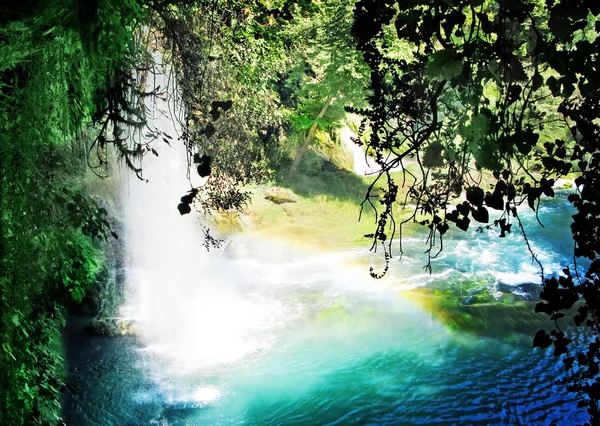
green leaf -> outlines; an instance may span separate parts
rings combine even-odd
[[[484,190],[478,187],[469,187],[466,191],[466,197],[469,202],[473,205],[477,207],[481,207],[483,203],[484,199]]]
[[[543,84],[544,81],[543,78],[540,73],[536,71],[533,77],[532,78],[532,88],[534,91],[539,89]]]
[[[476,151],[479,142],[487,137],[489,132],[489,120],[487,116],[482,114],[477,114],[472,117],[468,122],[460,127],[460,133],[464,139],[470,142],[470,147],[472,151]]]
[[[425,68],[424,74],[428,79],[449,80],[460,75],[462,70],[463,65],[462,60],[456,58],[454,52],[448,49],[444,49],[433,53],[430,57],[430,59]]]
[[[456,221],[456,226],[460,229],[464,231],[467,231],[469,227],[470,221],[471,220],[467,217],[462,217],[464,218],[458,219]]]
[[[496,210],[504,210],[504,206],[505,206],[502,194],[499,192],[495,192],[492,194],[493,193],[488,193],[485,198],[484,200],[486,205]]]
[[[437,227],[438,231],[442,237],[445,233],[446,233],[449,228],[449,225],[445,222],[438,224]]]
[[[423,158],[423,166],[431,168],[443,167],[444,163],[443,154],[444,148],[440,142],[432,142],[426,149]]]

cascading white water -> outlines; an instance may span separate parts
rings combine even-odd
[[[176,121],[163,112],[170,110],[166,102],[157,98],[156,103],[149,105],[153,117],[151,126],[174,137],[171,146],[154,147],[160,156],[147,156],[143,162],[144,176],[148,181],[130,181],[123,191],[125,211],[125,243],[127,260],[125,302],[121,312],[123,316],[135,320],[143,347],[144,368],[153,378],[168,400],[194,401],[203,405],[221,397],[221,391],[206,383],[200,378],[184,384],[177,379],[196,371],[207,372],[219,367],[265,351],[273,341],[266,331],[281,318],[281,310],[278,303],[256,294],[243,294],[239,284],[245,280],[232,262],[216,253],[208,253],[203,246],[203,233],[194,209],[191,214],[181,216],[177,208],[180,198],[191,188],[186,176],[187,163],[185,146],[175,138],[179,132]],[[158,75],[155,84],[167,87],[165,75]]]
[[[249,337],[248,333],[262,327],[277,314],[277,307],[244,297],[234,284],[243,279],[228,260],[214,254],[208,254],[202,246],[203,236],[196,213],[181,216],[177,208],[180,199],[191,188],[186,176],[187,163],[185,147],[174,138],[179,132],[175,121],[164,112],[170,109],[166,101],[159,99],[148,105],[154,117],[151,123],[157,129],[173,136],[173,144],[156,147],[159,157],[146,156],[143,163],[144,175],[148,182],[136,180],[124,188],[127,267],[126,302],[122,314],[138,321],[142,339],[148,347],[167,357],[172,357],[195,368],[233,361],[263,348],[265,344]],[[156,84],[167,88],[165,75],[157,75]]]
[[[354,173],[360,176],[372,175],[377,173],[381,168],[373,157],[366,155],[362,147],[356,144],[353,140],[357,138],[357,136],[349,127],[345,127],[340,130],[340,138],[344,148],[348,150],[352,155]],[[389,170],[393,172],[399,172],[403,170],[403,166],[399,165]],[[405,164],[409,161],[407,158]]]

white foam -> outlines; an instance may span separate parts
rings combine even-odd
[[[222,394],[220,390],[212,386],[205,386],[197,389],[192,395],[192,400],[198,403],[203,404],[208,404],[217,400],[221,398]]]

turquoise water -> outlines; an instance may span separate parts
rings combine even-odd
[[[69,403],[68,425],[117,425],[320,424],[516,424],[573,424],[586,418],[576,410],[572,396],[551,383],[563,370],[548,353],[530,350],[530,338],[484,338],[450,332],[431,317],[404,300],[390,296],[386,298],[347,299],[347,308],[321,316],[308,314],[278,331],[271,348],[233,363],[194,369],[187,363],[163,359],[134,338],[96,339],[74,334],[72,352],[77,351],[77,361],[71,363],[71,378],[80,388]]]
[[[350,309],[349,318],[315,319],[295,322],[288,331],[288,335],[265,354],[236,364],[178,374],[155,368],[160,361],[151,355],[132,338],[75,340],[79,359],[71,378],[81,387],[69,405],[68,425],[112,425],[305,424],[532,424],[573,424],[584,419],[570,396],[551,382],[562,370],[549,354],[529,351],[529,340],[488,339],[451,333],[414,309],[408,304],[387,300]]]
[[[572,424],[585,422],[586,414],[576,407],[576,398],[552,382],[563,374],[563,366],[547,351],[531,350],[531,335],[508,334],[492,338],[451,331],[431,314],[408,300],[403,290],[417,286],[447,285],[448,281],[479,277],[492,294],[503,284],[505,288],[536,279],[537,274],[518,234],[499,242],[493,230],[465,244],[475,236],[456,232],[447,239],[444,255],[434,263],[434,275],[423,274],[422,240],[407,241],[407,255],[384,280],[371,280],[364,266],[352,266],[352,260],[365,255],[364,251],[327,255],[298,252],[279,242],[237,240],[236,256],[193,254],[194,275],[179,277],[164,270],[175,261],[166,254],[152,258],[152,264],[133,259],[127,273],[134,290],[123,311],[139,321],[140,336],[109,339],[86,336],[74,320],[65,337],[69,350],[70,380],[77,389],[67,398],[65,415],[69,425],[173,425],[448,424]],[[543,210],[542,218],[554,227],[533,228],[529,236],[548,269],[570,262],[569,216],[571,211],[562,193]],[[181,266],[193,261],[181,253],[176,253]],[[528,224],[534,218],[524,210]]]

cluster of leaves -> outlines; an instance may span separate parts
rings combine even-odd
[[[117,94],[108,101],[105,88],[115,86],[116,76],[108,70],[117,70],[131,39],[127,6],[135,6],[135,2],[83,2],[67,0],[49,0],[41,2],[26,2],[12,9],[0,8],[0,160],[0,338],[2,345],[0,352],[0,424],[61,424],[60,402],[65,378],[60,339],[64,307],[81,301],[87,291],[94,283],[102,262],[99,244],[110,236],[108,212],[83,192],[82,181],[86,168],[88,148],[98,131],[86,131],[86,124],[98,117],[97,112],[109,102],[119,103]],[[104,114],[109,117],[114,111],[114,107]],[[106,98],[101,103],[98,96]]]
[[[375,233],[369,235],[375,247],[383,245],[387,261],[391,255],[391,241],[397,230],[393,216],[399,186],[407,189],[403,205],[414,205],[414,212],[407,221],[417,221],[429,227],[429,263],[442,249],[443,236],[451,223],[466,231],[473,220],[488,227],[497,226],[503,238],[515,222],[526,238],[516,207],[525,203],[537,213],[542,196],[552,197],[555,179],[572,171],[580,174],[576,181],[578,191],[569,198],[578,211],[573,217],[574,256],[588,258],[592,263],[585,278],[565,268],[566,277],[545,279],[541,302],[536,310],[550,314],[557,327],[550,335],[541,331],[536,337],[535,346],[554,345],[556,355],[568,354],[564,360],[571,372],[569,388],[578,392],[593,419],[598,419],[597,401],[600,396],[598,326],[598,267],[599,229],[598,184],[600,160],[598,152],[599,89],[597,71],[600,43],[597,36],[600,8],[596,2],[584,0],[542,1],[529,0],[499,1],[477,0],[432,1],[360,0],[356,6],[353,32],[370,70],[372,94],[368,99],[369,108],[349,110],[364,116],[361,133],[370,125],[369,148],[374,152],[381,171],[369,190],[363,204],[381,211]],[[580,309],[574,324],[588,326],[593,334],[593,343],[576,357],[569,353],[569,340],[561,329],[558,320],[577,303]],[[390,172],[397,166],[405,166],[407,161],[416,161],[420,171],[411,174],[405,167],[401,182],[395,182]],[[500,217],[491,223],[489,209],[498,210]],[[464,192],[467,200],[459,199]]]
[[[288,2],[272,2],[268,4],[240,1],[226,1],[217,7],[211,2],[199,2],[157,12],[155,26],[160,34],[165,56],[174,71],[174,85],[178,98],[174,102],[183,113],[178,117],[182,130],[181,139],[187,148],[191,177],[193,201],[205,212],[212,210],[240,210],[245,204],[250,196],[243,188],[249,182],[270,178],[268,145],[283,125],[283,116],[277,111],[277,98],[269,83],[271,77],[286,59],[281,53],[282,46],[277,38],[282,14],[287,16]],[[196,183],[198,175],[207,178]],[[189,205],[185,199],[181,203]],[[179,212],[189,211],[185,208]]]
[[[310,2],[310,7],[296,9],[292,14],[292,19],[283,31],[289,42],[291,53],[295,59],[283,82],[293,98],[292,129],[300,143],[289,171],[288,178],[293,179],[305,151],[314,143],[317,130],[335,127],[345,118],[344,105],[363,105],[367,80],[367,69],[359,52],[354,48],[351,32],[353,1],[335,1],[322,0]]]
[[[108,176],[108,168],[112,152],[116,153],[118,160],[122,162],[143,181],[143,157],[148,154],[159,156],[153,144],[158,139],[169,145],[173,137],[152,126],[147,105],[156,99],[165,95],[166,88],[155,85],[155,75],[165,71],[155,61],[156,35],[145,26],[154,12],[154,8],[169,7],[159,2],[130,1],[110,3],[100,6],[83,6],[79,13],[85,18],[81,33],[86,45],[93,53],[92,57],[100,71],[99,78],[95,81],[94,106],[90,118],[93,126],[98,129],[96,137],[88,148],[89,153],[88,165],[95,174],[103,178]]]

